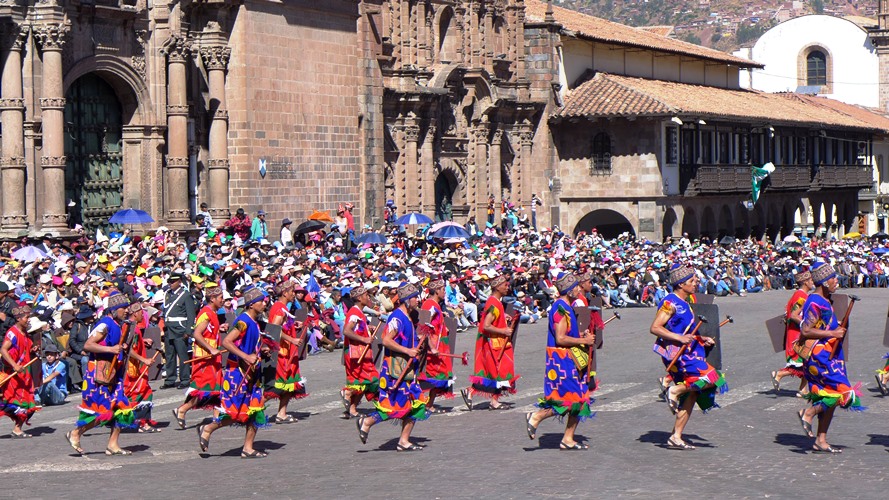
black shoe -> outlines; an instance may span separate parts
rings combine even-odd
[[[173,383],[164,383],[159,389],[161,390],[166,389],[175,388],[177,384]]]
[[[189,387],[190,385],[189,383],[183,382],[181,383],[180,383],[175,387],[178,389],[185,389]]]

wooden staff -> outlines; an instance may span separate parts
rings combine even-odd
[[[421,357],[425,355],[425,345],[428,341],[428,336],[424,336],[418,345],[419,352],[418,352],[417,356],[410,358],[400,376],[397,380],[392,390],[394,391],[398,389],[403,381],[404,378],[408,371],[412,370],[413,363],[417,362],[419,367],[419,361]]]
[[[850,304],[846,311],[843,319],[841,323],[841,328],[847,328],[850,317],[851,312],[855,303],[861,299],[858,296],[850,294],[849,296],[850,300]],[[842,339],[837,343],[837,347],[830,354],[829,359],[832,360],[834,359],[842,344],[843,340]],[[848,333],[846,331],[846,336]]]
[[[687,350],[689,345],[695,340],[693,339],[692,342],[683,345],[682,347],[667,367],[666,370],[669,373],[675,364],[681,356]],[[698,330],[703,323],[706,322],[706,318],[703,316],[698,316],[698,321],[695,327],[691,332],[691,336],[694,338]]]
[[[190,364],[199,361],[201,361],[213,358],[229,351],[225,350],[227,349],[222,349],[217,352],[217,354],[215,354],[207,355],[191,359],[184,362],[184,364]]]
[[[26,365],[21,366],[19,370],[12,373],[5,377],[0,383],[0,388],[4,385],[16,375],[22,372],[32,364],[40,359],[40,357],[35,357],[25,364]]]
[[[132,387],[135,387],[147,373],[149,369],[161,351],[157,350],[145,367],[144,367],[135,381],[133,382]]]
[[[512,315],[511,323],[510,325],[512,330],[506,345],[505,344],[497,360],[497,368],[499,373],[499,367],[507,349],[507,345],[513,342],[517,333],[517,330],[520,323],[520,314],[521,313],[517,312]]]
[[[111,381],[111,377],[116,373],[119,363],[128,359],[132,348],[132,341],[135,339],[128,339],[130,340],[127,352],[119,352],[109,364],[107,370],[107,376],[104,378],[109,382]],[[133,326],[132,321],[126,320],[121,327],[121,333],[120,340],[117,347],[122,347],[127,341]]]
[[[468,365],[468,352],[464,352],[461,354],[456,354],[444,353],[438,352],[440,353],[435,354],[436,356],[447,357],[456,359],[460,359],[462,365]]]
[[[370,337],[370,342],[366,345],[365,345],[358,358],[358,362],[362,361],[368,350],[372,345],[373,342],[379,329],[383,324],[383,322],[379,322]]]

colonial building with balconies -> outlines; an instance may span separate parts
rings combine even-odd
[[[741,90],[738,77],[741,70],[761,67],[759,63],[645,32],[556,7],[551,12],[560,27],[559,60],[560,105],[547,116],[553,140],[554,177],[562,229],[575,232],[596,228],[610,237],[624,231],[655,239],[687,233],[693,237],[788,235],[800,226],[800,221],[814,219],[814,225],[841,231],[853,229],[858,213],[858,190],[872,186],[873,137],[884,132],[879,126],[855,116],[790,95]],[[772,162],[776,168],[756,204],[752,204],[752,167]],[[545,15],[546,5],[535,0],[528,0],[528,18]]]

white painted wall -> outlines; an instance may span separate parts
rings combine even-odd
[[[740,49],[734,55],[751,59],[765,65],[764,70],[754,69],[749,77],[742,72],[741,83],[749,88],[770,92],[795,91],[798,85],[798,57],[805,47],[816,44],[829,50],[833,69],[833,93],[822,95],[844,102],[872,107],[879,107],[878,86],[878,60],[875,49],[865,31],[853,22],[841,18],[821,15],[811,15],[791,19],[776,26],[764,34],[751,49]]]

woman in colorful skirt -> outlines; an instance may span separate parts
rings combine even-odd
[[[111,428],[110,435],[105,451],[105,455],[129,455],[133,453],[119,446],[118,439],[122,428],[136,428],[134,406],[124,392],[125,361],[127,346],[125,342],[132,324],[124,324],[130,304],[126,296],[120,293],[113,293],[107,297],[107,303],[104,316],[94,325],[84,346],[84,350],[91,353],[87,372],[84,376],[86,387],[82,394],[82,402],[79,419],[74,430],[66,433],[66,438],[70,446],[79,454],[83,453],[80,443],[82,435],[96,426],[107,426]]]
[[[279,299],[274,302],[268,314],[268,324],[282,326],[280,348],[277,355],[277,363],[274,387],[263,395],[267,399],[279,399],[279,407],[275,420],[276,425],[297,422],[296,418],[287,414],[287,404],[294,399],[301,399],[308,396],[303,379],[300,373],[299,358],[302,342],[298,337],[293,315],[288,312],[287,305],[295,299],[294,282],[288,279],[277,285],[276,290]]]
[[[800,325],[802,321],[802,312],[803,306],[810,293],[815,286],[810,271],[801,271],[793,276],[798,287],[788,302],[785,308],[785,320],[786,324],[785,335],[785,350],[786,366],[780,370],[771,372],[772,385],[776,392],[780,389],[780,382],[784,377],[789,376],[800,378],[800,385],[798,397],[805,396],[806,381],[803,377],[803,365],[804,361],[795,351],[793,347],[800,335]]]
[[[454,379],[452,358],[446,355],[452,353],[449,344],[449,334],[444,318],[441,306],[445,296],[445,282],[441,279],[436,279],[429,282],[427,286],[429,294],[426,300],[422,303],[421,309],[431,311],[431,336],[428,340],[429,351],[424,372],[418,376],[418,381],[428,400],[427,407],[431,414],[446,413],[446,410],[434,407],[434,401],[438,396],[448,399],[453,398],[453,387]]]
[[[544,383],[544,396],[538,403],[540,410],[526,414],[527,433],[530,439],[535,439],[537,428],[542,421],[551,417],[563,419],[567,416],[566,428],[559,445],[559,450],[587,450],[589,446],[575,440],[575,431],[580,422],[592,416],[590,405],[593,401],[590,396],[587,375],[587,370],[579,369],[572,354],[571,348],[576,347],[586,350],[588,344],[595,343],[595,336],[589,331],[579,332],[577,319],[570,304],[575,300],[580,288],[576,277],[570,273],[562,273],[555,284],[560,296],[552,305],[548,329]]]
[[[470,379],[471,386],[460,391],[470,412],[473,407],[472,396],[477,395],[491,398],[489,410],[507,409],[499,400],[503,394],[516,394],[516,384],[520,376],[515,373],[513,345],[510,341],[512,330],[501,299],[509,292],[511,286],[507,276],[499,275],[490,281],[492,292],[485,305],[479,323],[479,331],[476,342],[474,371]]]
[[[853,411],[863,411],[857,388],[861,385],[851,386],[846,374],[843,338],[846,333],[846,328],[839,325],[831,304],[830,300],[838,285],[836,273],[832,265],[822,262],[815,262],[811,271],[813,280],[816,287],[804,304],[802,314],[801,337],[805,339],[816,339],[808,359],[803,366],[809,392],[806,397],[812,405],[798,413],[800,422],[807,435],[814,438],[813,451],[824,453],[841,453],[840,449],[831,447],[826,437],[836,406]],[[817,435],[813,432],[812,423],[815,415],[819,416]]]
[[[246,426],[246,432],[241,454],[241,458],[265,458],[267,453],[254,449],[254,441],[258,428],[268,425],[264,411],[262,387],[260,377],[259,363],[262,346],[261,332],[256,320],[266,308],[266,295],[257,288],[251,288],[244,293],[244,310],[236,319],[232,328],[223,340],[222,345],[229,353],[227,367],[224,371],[221,398],[221,410],[214,422],[196,427],[201,451],[206,452],[209,447],[209,440],[213,432],[222,427],[235,424]]]
[[[358,286],[351,289],[350,294],[354,304],[347,313],[343,328],[345,357],[346,386],[342,389],[340,394],[346,411],[345,414],[347,418],[359,417],[357,406],[363,396],[369,401],[376,400],[380,386],[380,376],[374,363],[371,345],[373,341],[373,334],[369,331],[367,318],[362,310],[372,304],[370,295],[364,287]]]
[[[381,372],[379,400],[374,403],[377,409],[375,413],[356,419],[360,441],[364,444],[367,440],[369,431],[372,426],[383,421],[401,419],[402,429],[396,448],[400,452],[417,451],[422,450],[424,446],[412,443],[410,439],[415,422],[428,418],[427,406],[420,387],[414,380],[414,374],[418,367],[418,358],[421,351],[419,338],[409,315],[417,308],[419,292],[416,287],[408,283],[402,283],[397,290],[399,305],[390,315],[382,339],[383,346],[385,350]]]
[[[674,291],[667,295],[658,306],[658,311],[650,329],[651,333],[659,338],[652,349],[662,356],[664,365],[669,368],[673,364],[669,372],[675,385],[671,386],[667,392],[667,401],[676,418],[672,433],[666,444],[670,449],[693,450],[694,446],[687,443],[682,436],[695,404],[705,413],[713,408],[718,408],[715,399],[716,393],[725,393],[728,389],[724,376],[706,361],[706,348],[716,344],[713,338],[688,335],[695,329],[696,319],[688,301],[697,287],[698,279],[692,267],[676,263],[671,268],[669,277]]]
[[[220,286],[213,286],[205,289],[205,298],[207,302],[198,313],[192,336],[194,340],[190,387],[186,390],[186,398],[183,404],[173,410],[173,415],[180,429],[186,429],[185,413],[194,408],[213,410],[218,414],[217,408],[221,404],[222,376],[221,335],[227,325],[221,324],[217,313],[226,301],[225,293]]]
[[[154,360],[146,358],[146,348],[143,337],[143,328],[147,323],[143,306],[139,303],[134,303],[128,307],[128,319],[136,330],[133,339],[133,344],[126,365],[126,371],[124,379],[124,393],[133,405],[134,417],[138,426],[138,433],[151,433],[160,432],[151,416],[153,393],[146,376],[140,376],[143,370],[148,368]]]
[[[14,427],[12,433],[12,438],[31,438],[31,434],[24,432],[22,428],[38,409],[35,400],[33,390],[33,381],[29,369],[25,368],[36,354],[38,348],[26,334],[31,310],[26,304],[13,308],[12,312],[15,322],[5,334],[0,350],[3,362],[3,369],[0,380],[10,379],[0,388],[2,392],[2,400],[0,400],[0,415],[5,415],[13,421]]]

